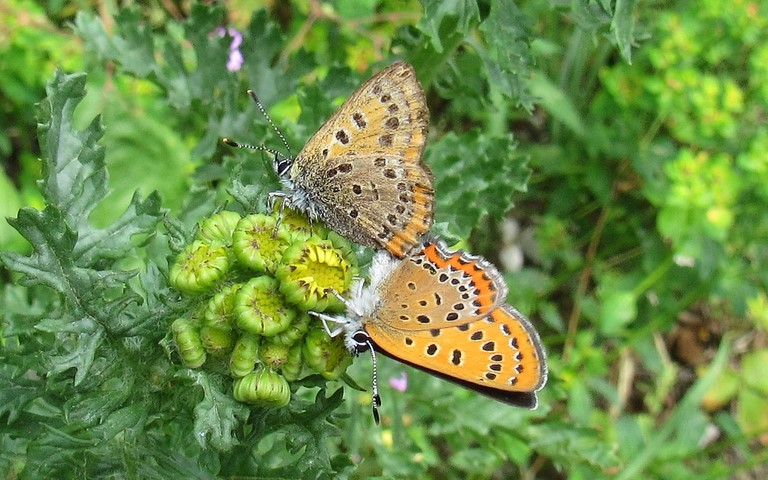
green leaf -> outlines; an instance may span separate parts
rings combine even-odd
[[[527,92],[526,81],[530,76],[534,60],[531,50],[530,43],[532,36],[530,28],[530,21],[518,8],[512,0],[498,0],[491,3],[490,12],[487,18],[480,24],[479,29],[483,34],[488,47],[487,54],[483,54],[483,50],[479,50],[480,55],[484,62],[490,84],[503,95],[515,101],[530,111],[534,100]]]
[[[249,415],[248,408],[234,399],[230,392],[223,392],[210,381],[209,375],[205,372],[186,369],[177,374],[177,378],[187,378],[193,381],[203,389],[204,398],[194,409],[195,419],[194,426],[196,438],[201,447],[206,448],[210,446],[221,451],[230,451],[238,442],[234,435],[234,430],[239,428],[240,423],[246,420]]]
[[[26,372],[14,371],[7,363],[0,371],[0,417],[8,413],[7,423],[10,424],[17,420],[29,403],[43,394],[42,386],[38,383],[28,379],[24,379],[23,376]],[[10,360],[6,355],[2,355],[2,359],[6,362]]]
[[[282,468],[266,468],[269,462],[264,462],[255,470],[263,475],[283,475],[288,478],[320,478],[333,474],[334,470],[331,466],[327,438],[338,436],[338,429],[327,421],[343,401],[343,389],[339,389],[326,398],[325,388],[320,388],[312,402],[302,401],[292,398],[291,404],[285,409],[272,410],[261,417],[257,425],[261,425],[265,432],[269,431],[285,437],[285,449],[293,456],[289,458],[280,453],[280,449],[273,449],[270,453],[274,460],[289,464]]]
[[[0,204],[0,218],[5,218],[15,213],[22,205],[19,193],[9,178],[5,171],[0,171],[0,198],[4,200]],[[23,252],[26,245],[22,238],[11,227],[4,223],[0,223],[0,248],[19,252]]]
[[[636,478],[646,469],[653,459],[662,455],[670,442],[670,438],[675,431],[683,431],[687,428],[688,422],[698,414],[698,408],[707,391],[711,388],[725,367],[728,357],[729,350],[728,341],[723,341],[707,372],[701,377],[694,384],[677,404],[664,423],[654,429],[652,437],[647,439],[646,443],[642,448],[635,452],[629,463],[625,465],[621,472],[616,478],[622,480]]]
[[[89,48],[96,51],[102,59],[115,62],[124,70],[140,78],[155,77],[160,85],[165,88],[171,105],[182,110],[189,110],[193,100],[212,99],[217,86],[227,81],[228,75],[226,64],[228,56],[228,39],[212,34],[221,24],[224,9],[219,5],[211,6],[196,3],[192,8],[191,15],[184,25],[186,39],[193,45],[197,69],[189,69],[184,46],[175,39],[167,38],[161,43],[165,64],[157,63],[158,54],[151,30],[146,24],[138,9],[122,9],[115,18],[115,34],[108,35],[100,19],[94,14],[78,12],[75,21],[75,29]]]
[[[122,259],[128,251],[132,250],[135,237],[152,234],[157,224],[161,210],[160,195],[156,192],[152,192],[146,200],[142,201],[137,193],[134,194],[130,204],[124,213],[111,224],[102,229],[88,229],[83,232],[76,245],[73,256],[78,259],[78,264],[91,265],[97,260],[110,259]]]
[[[620,463],[616,453],[616,449],[611,443],[600,438],[597,432],[593,429],[575,426],[571,423],[565,424],[555,421],[531,427],[531,438],[528,443],[530,447],[547,455],[552,455],[569,464],[578,465],[583,469],[587,469],[592,474],[581,478],[600,478],[606,470],[616,468]]]
[[[280,28],[270,16],[266,10],[261,9],[253,13],[249,26],[244,37],[241,50],[244,54],[245,62],[243,69],[247,75],[247,86],[255,92],[267,108],[279,100],[287,97],[296,92],[296,87],[300,78],[307,72],[301,70],[315,66],[308,62],[298,62],[289,66],[280,63],[276,64],[272,60],[279,55],[284,47],[286,39]],[[244,100],[251,101],[245,96]]]
[[[216,31],[222,24],[224,11],[221,5],[206,5],[199,3],[193,5],[190,17],[183,23],[185,39],[191,43],[195,57],[195,68],[189,68],[186,59],[185,45],[174,39],[166,39],[164,56],[170,60],[167,67],[161,69],[159,73],[159,81],[168,91],[169,100],[171,105],[183,111],[187,111],[195,100],[201,101],[205,104],[210,104],[212,99],[216,97],[215,91],[220,85],[231,82],[229,73],[226,68],[230,39],[219,36]]]
[[[121,9],[115,18],[115,22],[118,27],[117,34],[110,36],[106,31],[100,19],[96,14],[79,11],[75,17],[75,31],[85,41],[86,47],[96,52],[102,60],[119,61],[124,68],[139,77],[145,77],[157,69],[154,54],[154,44],[151,35],[151,28],[141,20],[141,12],[136,9]]]
[[[135,313],[141,299],[125,287],[135,273],[108,269],[106,261],[122,258],[133,249],[132,240],[136,235],[147,235],[153,232],[160,215],[159,200],[155,194],[143,203],[137,196],[118,221],[105,229],[95,229],[86,222],[89,214],[106,193],[107,174],[104,160],[105,150],[96,143],[104,131],[97,118],[82,132],[75,131],[72,119],[76,108],[84,94],[85,77],[81,74],[67,75],[58,72],[48,87],[49,97],[43,104],[42,115],[48,115],[40,124],[41,145],[43,153],[43,170],[42,190],[49,204],[42,212],[27,207],[19,211],[17,218],[8,221],[32,244],[33,252],[29,257],[2,251],[0,257],[9,269],[22,274],[21,283],[27,286],[45,286],[59,294],[63,300],[62,309],[54,316],[41,319],[37,326],[40,330],[58,334],[74,334],[68,341],[62,342],[57,353],[50,352],[49,362],[52,373],[60,373],[72,368],[76,369],[75,385],[81,383],[88,374],[107,330],[124,331],[146,321],[146,316]],[[99,269],[89,268],[98,263]],[[115,296],[116,291],[124,294]]]
[[[599,323],[601,332],[605,335],[610,336],[616,335],[621,332],[623,328],[637,318],[637,300],[635,295],[632,291],[613,290],[601,295],[600,312],[600,318]]]
[[[511,136],[496,138],[490,138],[476,131],[459,136],[451,132],[429,146],[425,155],[425,161],[433,170],[435,177],[437,223],[446,223],[446,233],[455,238],[468,238],[472,230],[485,214],[499,220],[512,206],[514,191],[525,191],[530,172],[527,166],[527,159],[515,152],[516,145]]]
[[[631,64],[631,55],[634,38],[635,16],[634,11],[637,4],[637,0],[617,0],[611,25],[615,40],[620,53],[626,62]]]
[[[531,96],[536,97],[537,102],[555,119],[561,122],[570,130],[579,137],[583,138],[587,135],[587,130],[582,119],[571,98],[567,96],[561,88],[545,76],[544,72],[537,72],[530,80],[526,82]]]
[[[48,203],[57,206],[66,218],[67,223],[76,229],[87,225],[88,218],[92,210],[107,193],[107,174],[104,161],[104,148],[95,143],[103,136],[104,130],[99,118],[95,118],[85,131],[77,132],[73,126],[74,111],[85,95],[85,84],[86,78],[84,74],[66,75],[58,71],[47,87],[48,99],[41,104],[40,117],[44,119],[38,126],[41,148],[43,156],[41,190]]]
[[[446,1],[436,0],[421,0],[424,7],[424,14],[419,27],[429,38],[433,47],[438,53],[442,53],[447,45],[452,48],[456,41],[452,37],[466,35],[477,22],[480,16],[476,0],[450,0]]]

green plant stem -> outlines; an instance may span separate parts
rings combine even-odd
[[[589,281],[592,274],[593,264],[601,237],[608,219],[611,205],[610,202],[602,208],[598,217],[593,234],[590,240],[585,257],[585,267],[581,273],[576,293],[574,296],[574,305],[569,316],[567,333],[563,351],[563,356],[566,361],[569,357],[575,341],[581,310],[581,303],[586,294]],[[611,195],[612,199],[615,191],[615,182],[614,184]]]
[[[724,369],[730,352],[730,342],[725,337],[706,374],[697,381],[684,396],[679,405],[671,414],[668,419],[657,431],[658,433],[649,439],[644,449],[638,452],[616,478],[616,480],[626,480],[639,477],[655,456],[667,445],[667,441],[676,430],[685,428],[683,423],[694,414],[707,391],[711,388]]]

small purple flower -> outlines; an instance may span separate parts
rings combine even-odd
[[[400,377],[394,377],[390,378],[389,382],[391,387],[401,392],[405,392],[407,388],[408,384],[408,380],[406,372],[400,372]]]
[[[219,27],[213,32],[220,37],[223,37],[228,34],[232,39],[229,48],[229,57],[227,63],[227,67],[228,71],[233,72],[240,70],[244,62],[244,58],[239,48],[242,43],[242,34],[237,30],[230,27],[225,29],[224,27]]]

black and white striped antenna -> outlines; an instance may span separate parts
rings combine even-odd
[[[241,148],[264,151],[275,155],[276,159],[281,158],[288,159],[292,158],[291,149],[286,139],[282,133],[277,127],[256,95],[254,91],[249,89],[247,93],[253,100],[257,106],[257,107],[283,143],[288,153],[287,157],[276,150],[262,144],[257,146],[255,145],[240,143],[226,137],[221,140],[228,145],[237,148]]]

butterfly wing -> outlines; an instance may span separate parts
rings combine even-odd
[[[450,252],[443,242],[429,239],[422,244],[421,250],[406,258],[393,271],[383,272],[387,277],[383,279],[371,278],[372,284],[378,285],[379,297],[387,300],[379,303],[376,313],[377,323],[382,323],[397,331],[408,332],[450,328],[476,321],[502,304],[506,298],[507,287],[499,271],[484,258],[462,251]]]
[[[534,409],[537,403],[536,392],[545,384],[547,376],[546,360],[539,336],[532,324],[514,308],[505,304],[493,310],[476,321],[453,327],[413,331],[398,330],[391,324],[376,318],[364,322],[364,328],[373,342],[376,350],[399,361],[506,403]]]
[[[427,177],[424,170],[405,163],[401,157],[387,154],[350,156],[327,170],[325,181],[312,186],[307,194],[311,197],[315,215],[322,220],[331,228],[357,243],[374,248],[384,248],[397,256],[402,257],[416,245],[431,226],[433,219],[434,194],[431,184],[431,177]]]
[[[296,158],[296,168],[301,168],[302,159],[311,158],[326,163],[330,160],[351,155],[385,153],[393,154],[413,163],[420,162],[426,140],[428,124],[428,112],[424,93],[416,78],[413,67],[399,60],[375,75],[354,92],[311,138]]]
[[[308,201],[313,214],[341,233],[366,246],[385,248],[398,257],[404,256],[432,226],[434,197],[432,176],[427,166],[421,162],[428,125],[428,113],[424,93],[416,79],[414,69],[405,62],[397,62],[374,76],[359,88],[311,138],[296,158],[287,174],[290,181]]]

